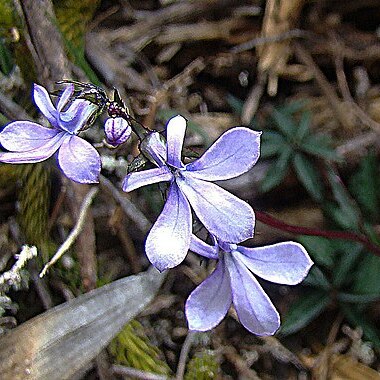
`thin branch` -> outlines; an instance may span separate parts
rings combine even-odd
[[[98,188],[94,187],[87,194],[83,201],[79,214],[77,222],[73,229],[63,244],[59,248],[55,254],[52,258],[44,267],[40,274],[40,279],[44,276],[50,267],[58,261],[62,256],[72,245],[75,241],[78,236],[81,232],[86,218],[87,213],[94,198],[98,191]]]
[[[140,231],[144,234],[150,229],[152,224],[145,216],[130,200],[123,196],[121,192],[114,186],[110,180],[105,177],[106,176],[100,175],[100,183],[101,187],[109,193],[115,200],[120,206],[128,218],[132,220]]]
[[[13,120],[17,119],[18,120],[24,120],[31,121],[34,119],[29,115],[28,115],[24,109],[16,103],[9,97],[2,92],[0,90],[0,110],[8,119]]]
[[[359,106],[355,101],[352,96],[349,88],[344,70],[343,63],[343,58],[339,56],[335,58],[336,73],[339,87],[346,102],[349,103],[357,117],[358,117],[363,124],[370,128],[375,132],[380,133],[380,123],[377,122],[369,117]]]
[[[348,114],[345,110],[342,102],[337,95],[334,89],[318,66],[317,66],[309,52],[300,44],[295,42],[294,45],[295,52],[298,59],[309,68],[312,73],[322,92],[327,99],[329,104],[334,111],[341,125],[345,127],[352,124]]]
[[[264,212],[255,210],[255,214],[258,220],[263,223],[277,229],[294,234],[301,235],[318,236],[327,238],[332,239],[340,239],[353,241],[361,243],[370,251],[377,256],[380,256],[380,247],[371,242],[366,236],[351,232],[345,231],[333,231],[323,230],[312,228],[306,227],[302,227],[291,225],[279,220]]]
[[[188,359],[190,349],[194,340],[194,338],[196,334],[197,333],[193,331],[189,331],[187,336],[182,346],[181,353],[180,351],[180,356],[177,368],[176,376],[176,380],[183,380],[184,375],[186,367],[187,357]]]

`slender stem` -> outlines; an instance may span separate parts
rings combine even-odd
[[[77,222],[75,226],[63,244],[59,248],[52,258],[44,267],[39,276],[42,278],[46,273],[49,268],[61,258],[64,253],[68,250],[75,241],[78,236],[82,230],[86,217],[87,213],[94,198],[98,191],[98,187],[93,187],[88,193],[84,199],[80,210]]]
[[[255,211],[256,216],[259,221],[274,228],[287,232],[294,234],[302,235],[317,236],[324,237],[332,239],[340,239],[354,241],[362,243],[367,249],[377,256],[380,256],[380,247],[371,242],[366,236],[358,234],[353,232],[343,231],[334,231],[322,230],[313,228],[305,227],[301,227],[288,224],[279,220],[264,212],[260,211]]]
[[[190,349],[192,345],[196,332],[192,331],[189,331],[187,336],[182,346],[182,347],[179,360],[175,379],[178,380],[183,380],[184,374],[185,374],[186,364]]]

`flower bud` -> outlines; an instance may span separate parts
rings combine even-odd
[[[128,121],[120,117],[114,118],[108,118],[105,123],[104,127],[106,138],[107,143],[115,147],[119,145],[124,143],[130,136],[132,130]]]

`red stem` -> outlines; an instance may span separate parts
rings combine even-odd
[[[334,231],[322,230],[313,228],[305,227],[301,227],[288,224],[279,220],[264,212],[260,211],[255,211],[256,217],[259,221],[274,228],[294,234],[303,235],[315,236],[319,236],[328,238],[333,239],[341,239],[359,242],[361,243],[369,250],[375,255],[380,257],[380,247],[371,242],[366,236],[351,232],[343,231]]]

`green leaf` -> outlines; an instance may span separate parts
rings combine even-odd
[[[304,109],[307,103],[307,101],[303,100],[297,100],[288,103],[280,108],[279,109],[280,111],[289,115],[291,115]]]
[[[362,214],[369,216],[372,221],[378,219],[379,201],[379,178],[378,163],[376,157],[373,153],[371,153],[365,157],[364,157],[357,172],[352,177],[350,181],[350,189],[365,213]]]
[[[264,179],[262,180],[261,184],[261,188],[262,192],[266,192],[272,189],[281,183],[287,173],[290,159],[292,154],[292,148],[287,145],[281,152],[279,157],[269,168]]]
[[[0,38],[0,71],[6,76],[10,74],[14,66],[11,54],[9,50],[5,44],[2,38]]]
[[[351,198],[349,194],[345,188],[339,177],[330,166],[327,171],[327,175],[334,197],[337,202],[339,206],[340,212],[334,211],[333,212],[337,218],[336,220],[340,221],[342,228],[348,228],[347,227],[358,231],[358,227],[360,218],[360,211],[357,206]]]
[[[312,162],[303,154],[297,153],[293,158],[293,162],[294,168],[298,178],[303,185],[309,193],[316,201],[321,202],[323,197],[322,193],[323,193],[322,181],[318,172]]]
[[[327,278],[321,270],[315,265],[313,265],[307,276],[303,281],[303,285],[307,285],[327,291],[332,288]]]
[[[373,294],[359,294],[347,293],[341,292],[343,293],[338,293],[337,298],[339,301],[347,303],[355,303],[359,304],[364,303],[369,303],[371,302],[380,300],[380,295],[379,293]]]
[[[271,115],[274,120],[275,121],[278,128],[283,134],[292,140],[293,140],[297,130],[297,127],[292,116],[284,112],[283,110],[279,109],[274,109]]]
[[[322,237],[312,236],[308,236],[304,235],[299,237],[298,238],[299,242],[304,245],[308,252],[311,256],[314,261],[320,265],[324,266],[329,268],[333,266],[334,262],[334,252],[335,250],[330,241],[330,240]]]
[[[229,105],[234,113],[235,114],[240,116],[242,113],[244,102],[240,99],[229,93],[228,93],[226,97],[226,100]]]
[[[359,326],[362,328],[365,338],[371,341],[376,348],[380,348],[380,341],[379,332],[376,328],[372,323],[368,321],[362,313],[355,309],[353,305],[349,305],[341,304],[341,308],[345,316],[350,323],[356,327]]]
[[[288,312],[285,317],[284,321],[279,331],[280,335],[287,335],[292,334],[298,331],[307,325],[313,320],[318,317],[321,313],[328,305],[330,301],[329,295],[327,293],[320,290],[314,290],[312,293],[306,294],[291,306]]]
[[[301,146],[302,150],[310,154],[318,157],[324,160],[333,161],[338,161],[339,157],[335,150],[329,146],[328,136],[322,135],[308,135],[302,143]]]
[[[369,254],[364,256],[357,268],[357,270],[353,286],[353,292],[361,294],[373,294],[375,293],[380,294],[380,257]]]
[[[342,245],[340,250],[335,253],[338,254],[339,252],[339,258],[340,259],[336,260],[337,263],[332,273],[333,277],[333,286],[339,289],[343,284],[347,283],[351,283],[353,278],[353,270],[359,258],[362,247],[359,243],[346,242],[346,246]]]
[[[262,138],[260,157],[263,158],[267,158],[281,153],[281,152],[287,144],[286,140],[285,139],[282,135],[277,132],[273,131],[267,131],[263,133]]]
[[[302,113],[298,128],[297,129],[295,136],[296,141],[301,142],[310,132],[310,128],[309,128],[311,120],[311,113],[310,111],[306,111]]]

